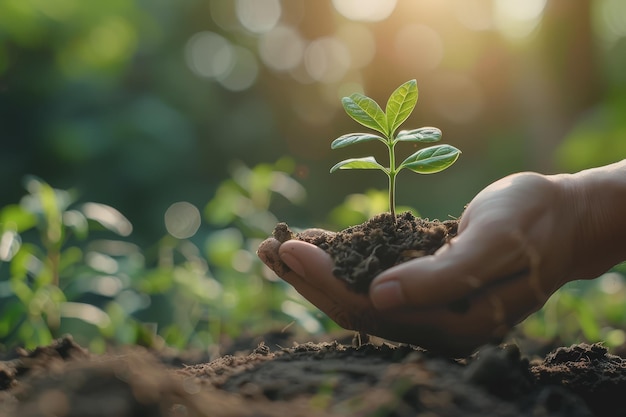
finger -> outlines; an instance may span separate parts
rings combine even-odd
[[[281,277],[290,271],[286,264],[280,259],[279,252],[279,248],[281,244],[276,238],[268,238],[260,244],[257,250],[257,255],[265,265],[266,265],[280,277]]]
[[[282,261],[279,254],[279,251],[282,245],[281,242],[274,238],[268,238],[261,243],[257,251],[258,257],[280,277],[291,285],[302,295],[323,311],[332,309],[330,301],[321,290],[309,284],[301,275],[302,271],[295,271]],[[292,266],[299,270],[299,264],[292,262]],[[314,252],[313,256],[319,255]]]
[[[331,256],[314,245],[296,240],[291,240],[282,244],[279,251],[282,261],[286,263],[292,271],[282,278],[289,283],[301,294],[341,326],[348,329],[361,330],[368,326],[368,320],[372,319],[372,315],[375,311],[366,296],[350,291],[344,283],[332,275],[333,262]]]
[[[332,274],[334,263],[329,254],[312,244],[296,240],[290,240],[281,245],[279,252],[280,258],[304,280],[310,285],[324,292],[328,298],[331,298],[338,303],[362,305],[369,304],[367,297],[357,294],[350,290],[344,282],[340,280]]]
[[[490,236],[486,237],[485,229],[477,227],[468,227],[466,230],[433,255],[420,258],[401,264],[382,273],[373,281],[370,290],[370,296],[375,307],[381,310],[391,309],[403,305],[425,308],[431,306],[444,305],[468,295],[492,281],[516,274],[529,268],[529,259],[525,244],[520,234],[501,227],[497,230],[489,230]]]
[[[530,276],[526,274],[504,282],[500,282],[468,300],[469,306],[466,312],[462,314],[455,313],[445,308],[437,308],[421,311],[400,310],[382,313],[385,321],[393,324],[382,327],[386,335],[378,335],[393,340],[416,344],[428,349],[441,351],[450,354],[465,354],[485,343],[498,343],[513,327],[542,306],[547,298],[538,296],[537,292],[533,289]]]

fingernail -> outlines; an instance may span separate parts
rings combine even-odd
[[[302,265],[292,254],[288,253],[282,253],[280,256],[281,260],[294,272],[301,277],[305,277],[304,273],[304,269]]]
[[[399,307],[405,304],[406,302],[400,283],[396,280],[389,280],[375,285],[370,288],[370,298],[375,307],[376,308],[382,310]]]

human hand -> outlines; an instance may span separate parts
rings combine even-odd
[[[575,195],[562,176],[549,177],[531,173],[521,173],[499,180],[479,193],[468,206],[461,220],[457,237],[433,255],[412,260],[383,272],[371,284],[369,295],[355,294],[332,275],[332,260],[325,252],[313,245],[294,240],[281,244],[271,239],[265,242],[259,250],[260,257],[284,279],[341,326],[398,341],[415,344],[454,356],[467,354],[482,344],[500,339],[516,324],[541,307],[552,293],[570,279],[578,278],[576,268],[580,263],[580,240]],[[282,270],[278,267],[283,261],[289,268]]]
[[[463,316],[453,312],[448,306],[431,308],[422,310],[413,309],[404,311],[378,311],[367,294],[357,293],[349,289],[344,282],[332,275],[333,262],[329,254],[312,244],[298,240],[289,240],[281,244],[278,240],[269,237],[259,246],[258,255],[274,272],[291,285],[302,295],[343,328],[378,336],[391,340],[419,345],[425,348],[452,356],[462,356],[468,354],[478,345],[472,340],[454,340],[455,335],[449,329],[456,329],[456,322],[462,328],[461,320]],[[316,229],[310,229],[304,233],[332,233]]]

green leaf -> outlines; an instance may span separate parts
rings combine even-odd
[[[16,204],[12,204],[4,207],[0,210],[0,225],[6,229],[13,228],[19,233],[27,230],[35,226],[37,222],[37,218],[35,214],[31,213],[21,206]]]
[[[85,218],[97,222],[106,229],[122,236],[129,236],[133,229],[132,225],[128,219],[123,214],[113,207],[99,203],[89,202],[83,204],[80,209]]]
[[[398,169],[408,168],[415,172],[423,174],[430,174],[440,172],[452,165],[458,158],[461,152],[459,149],[449,145],[438,145],[419,150],[404,160]]]
[[[396,141],[418,142],[425,143],[431,143],[439,141],[441,139],[442,133],[440,129],[433,127],[423,127],[418,129],[410,130],[403,130],[397,134]]]
[[[332,173],[339,169],[378,169],[386,172],[386,168],[385,168],[376,161],[374,157],[368,156],[369,157],[347,159],[340,162],[333,166],[330,171]]]
[[[381,137],[377,135],[365,133],[351,133],[342,136],[334,140],[331,145],[331,149],[337,149],[345,147],[353,144],[375,140],[379,140],[385,143],[387,142]]]
[[[418,92],[416,80],[413,79],[403,84],[394,91],[389,98],[385,109],[387,122],[388,132],[389,137],[392,137],[397,128],[407,119],[415,107],[418,99]]]
[[[387,120],[385,114],[378,104],[372,99],[361,94],[355,93],[348,97],[343,97],[342,102],[344,109],[349,116],[362,125],[377,131],[385,135],[387,134]]]

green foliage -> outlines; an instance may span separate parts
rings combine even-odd
[[[591,109],[572,129],[558,148],[556,154],[556,159],[560,168],[571,172],[612,163],[623,158],[626,153],[626,142],[624,138],[626,134],[626,121],[623,116],[626,112],[626,98],[621,94],[618,98],[608,99]]]
[[[251,168],[240,163],[232,164],[231,178],[221,183],[212,199],[206,206],[204,212],[208,224],[216,228],[208,234],[204,247],[204,251],[214,274],[222,286],[221,332],[231,338],[241,334],[257,334],[277,326],[284,327],[287,323],[295,321],[308,332],[316,333],[333,326],[327,317],[319,318],[316,309],[289,286],[275,276],[256,256],[256,251],[261,241],[271,234],[278,220],[273,211],[282,204],[287,202],[289,211],[294,211],[294,204],[301,204],[305,197],[305,189],[290,175],[295,168],[293,161],[285,158],[273,164],[260,164]]]
[[[389,154],[389,167],[384,167],[372,156],[346,159],[338,163],[331,168],[330,173],[340,169],[375,169],[383,171],[389,178],[389,209],[394,219],[396,210],[395,203],[395,183],[397,174],[405,168],[420,174],[430,174],[439,172],[447,168],[457,160],[461,152],[456,148],[450,145],[438,145],[422,149],[410,155],[396,167],[395,145],[399,142],[408,142],[431,143],[440,140],[442,131],[433,127],[425,127],[413,130],[396,133],[401,124],[409,117],[416,105],[418,97],[417,84],[415,80],[410,80],[396,89],[388,99],[385,112],[372,98],[356,93],[342,99],[343,108],[349,116],[362,125],[378,132],[383,136],[367,133],[352,133],[344,135],[334,140],[331,145],[331,149],[339,149],[355,144],[378,140],[387,146]]]
[[[111,265],[103,254],[85,250],[80,243],[93,231],[107,229],[118,234],[129,234],[132,228],[128,220],[113,208],[102,204],[90,203],[75,206],[73,192],[55,189],[40,179],[30,177],[24,182],[28,192],[18,204],[6,206],[0,210],[0,273],[0,297],[2,301],[0,309],[0,341],[6,344],[20,343],[30,347],[47,343],[63,331],[61,324],[62,319],[79,316],[92,326],[104,328],[113,324],[103,310],[82,300],[74,290],[87,270],[93,272],[94,280],[104,277],[103,271],[98,271],[98,265]]]
[[[293,204],[304,201],[304,188],[290,176],[295,166],[291,160],[283,159],[274,164],[261,164],[251,168],[241,164],[234,164],[230,179],[223,182],[205,208],[206,230],[187,239],[179,239],[167,233],[152,247],[144,249],[129,241],[132,226],[126,217],[110,206],[92,202],[78,203],[74,192],[56,189],[36,178],[28,178],[25,183],[28,193],[17,203],[0,208],[0,346],[9,347],[19,345],[34,348],[66,333],[72,333],[78,342],[98,353],[111,344],[167,345],[179,348],[215,349],[227,340],[246,335],[256,335],[297,322],[306,330],[314,333],[330,326],[329,319],[319,319],[311,305],[281,281],[259,260],[255,253],[260,241],[269,235],[278,220],[272,209],[285,201],[293,211]]]
[[[626,270],[618,266],[612,271],[593,281],[578,281],[567,284],[553,295],[541,310],[527,318],[519,327],[522,332],[531,337],[566,344],[570,344],[584,341],[592,343],[597,342],[603,342],[607,347],[612,348],[618,347],[626,343],[626,333],[623,328],[623,324],[626,319],[626,306],[623,301],[626,296]]]

